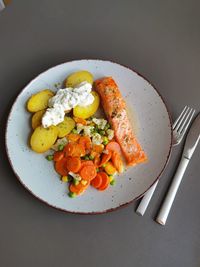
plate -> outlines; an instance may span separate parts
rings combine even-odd
[[[94,213],[102,213],[107,211],[111,211],[141,197],[144,193],[159,177],[163,171],[168,161],[172,145],[172,130],[170,117],[163,99],[153,86],[144,78],[133,70],[119,64],[108,61],[98,60],[76,60],[59,65],[49,69],[38,76],[27,85],[21,92],[16,99],[11,109],[8,119],[6,133],[6,143],[8,158],[13,169],[20,182],[36,197],[51,206],[64,211],[89,214]],[[137,138],[148,156],[149,162],[128,169],[127,171],[116,178],[117,182],[115,186],[110,186],[108,190],[100,192],[93,188],[89,188],[85,194],[76,198],[72,199],[67,196],[68,189],[65,183],[61,182],[53,167],[52,163],[46,160],[44,154],[37,154],[30,149],[28,144],[31,131],[30,123],[31,115],[26,109],[27,99],[33,94],[43,89],[47,88],[56,91],[57,87],[61,87],[64,80],[69,74],[79,70],[88,70],[93,74],[95,79],[106,76],[112,76],[117,83],[123,96],[126,101],[130,119],[133,123]]]

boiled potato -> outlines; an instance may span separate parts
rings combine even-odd
[[[37,152],[38,153],[43,153],[50,149],[53,144],[54,144],[56,140],[58,135],[58,131],[57,127],[53,126],[52,126],[48,128],[44,128],[41,126],[40,126],[36,128],[31,136],[30,141],[30,145],[33,151]]]
[[[94,100],[93,103],[87,106],[76,106],[73,110],[73,114],[76,118],[77,117],[81,118],[86,119],[92,116],[93,115],[94,115],[98,108],[100,103],[100,99],[98,93],[94,91],[92,91],[92,95],[94,96]]]
[[[87,81],[89,83],[93,84],[93,77],[91,73],[87,71],[80,71],[73,73],[66,78],[65,82],[65,86],[68,87],[74,87],[82,82]]]
[[[33,114],[31,121],[32,127],[34,129],[41,125],[42,118],[45,112],[45,110],[40,110]]]
[[[48,102],[50,98],[54,96],[54,94],[51,90],[47,89],[45,89],[35,94],[30,97],[27,103],[27,107],[28,111],[33,112],[35,112],[46,109],[48,106]]]
[[[71,117],[67,117],[67,115],[64,119],[64,121],[60,123],[56,126],[58,130],[58,137],[61,138],[65,136],[71,132],[71,131],[75,126],[75,122]]]

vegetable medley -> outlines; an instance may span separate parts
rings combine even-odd
[[[123,172],[123,164],[120,146],[115,139],[114,135],[114,131],[111,126],[105,118],[96,118],[94,115],[99,107],[100,101],[98,93],[94,91],[87,86],[87,95],[91,94],[93,102],[88,105],[80,105],[73,101],[73,107],[69,110],[64,110],[65,114],[62,122],[55,123],[55,119],[50,118],[55,115],[53,111],[57,111],[56,116],[61,116],[58,114],[62,107],[56,103],[53,107],[49,105],[50,101],[56,94],[50,90],[45,89],[30,97],[27,103],[27,108],[29,112],[33,113],[32,118],[32,127],[33,131],[30,140],[30,145],[33,151],[39,153],[43,153],[49,151],[46,157],[48,161],[53,161],[56,172],[60,175],[62,182],[68,183],[69,187],[69,196],[74,197],[83,193],[90,185],[96,189],[102,191],[115,184],[115,174]],[[75,88],[81,85],[85,86],[85,83],[93,84],[93,77],[87,70],[71,74],[65,81],[65,85],[68,89],[67,96],[69,100],[68,107],[72,101],[70,88]],[[42,122],[44,117],[47,112],[50,119],[50,126],[46,127]],[[74,90],[74,98],[78,98],[78,91]],[[83,89],[82,99],[84,100],[85,89]]]

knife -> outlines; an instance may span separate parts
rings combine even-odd
[[[192,124],[187,136],[183,152],[179,165],[173,179],[164,201],[157,217],[156,220],[159,224],[164,225],[165,225],[168,216],[172,205],[181,182],[185,171],[190,160],[195,150],[200,139],[200,113],[199,113]]]

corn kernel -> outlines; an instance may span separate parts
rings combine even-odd
[[[81,180],[81,184],[84,185],[88,184],[87,183],[87,181],[85,180]]]
[[[68,176],[62,176],[61,178],[62,182],[68,182]]]

